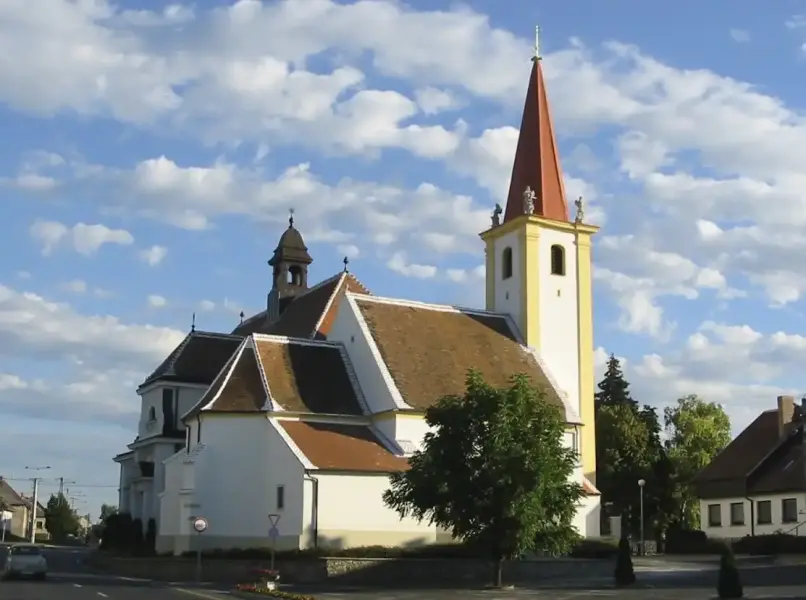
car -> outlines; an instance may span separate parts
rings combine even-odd
[[[40,547],[33,544],[27,544],[21,543],[11,545],[8,549],[2,571],[2,578],[8,580],[8,579],[29,577],[38,580],[46,580],[48,569],[47,561],[42,552]]]

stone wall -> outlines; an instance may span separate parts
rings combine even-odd
[[[482,585],[490,581],[492,570],[491,562],[483,560],[443,559],[320,558],[312,559],[278,560],[275,566],[280,570],[282,580],[289,583],[316,584],[329,582],[350,585],[411,586],[450,585]],[[612,577],[613,563],[609,560],[557,559],[507,561],[504,566],[504,580],[510,584],[521,584],[578,578],[582,572],[585,577]],[[119,558],[97,553],[89,559],[89,565],[94,569],[115,575],[164,581],[193,581],[196,576],[196,561],[191,558],[158,557],[152,558]],[[230,584],[255,580],[255,570],[269,568],[269,560],[238,560],[207,558],[202,564],[203,580]]]

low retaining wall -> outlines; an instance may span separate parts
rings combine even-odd
[[[417,586],[462,585],[482,585],[491,581],[492,562],[483,560],[443,559],[423,559],[341,558],[278,560],[275,566],[280,571],[282,582],[302,584],[319,584],[328,582],[348,585]],[[507,561],[504,565],[504,580],[511,584],[523,584],[556,580],[598,577],[612,577],[613,562],[608,560],[562,559],[541,559],[537,560]],[[152,558],[119,558],[98,553],[89,558],[89,565],[98,570],[121,576],[166,581],[193,581],[196,576],[196,562],[191,558],[156,557]],[[234,560],[210,558],[202,561],[203,580],[230,584],[255,580],[255,570],[268,568],[269,560]]]

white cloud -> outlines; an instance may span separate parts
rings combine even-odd
[[[64,243],[70,244],[75,251],[85,256],[90,256],[94,254],[105,244],[130,245],[134,242],[133,236],[127,231],[123,229],[112,229],[102,224],[91,224],[79,223],[70,228],[60,222],[38,220],[30,227],[30,234],[33,239],[40,244],[42,254],[48,256],[58,247]]]
[[[200,311],[206,312],[210,312],[216,308],[216,303],[209,300],[202,300],[198,307]]]
[[[415,91],[415,99],[418,105],[423,112],[428,115],[436,114],[457,107],[458,103],[455,97],[447,91],[431,87],[425,87]]]
[[[729,33],[730,37],[735,41],[739,43],[745,43],[749,42],[751,38],[749,33],[747,30],[735,28],[730,28]]]
[[[421,279],[429,279],[434,277],[437,273],[437,268],[434,266],[407,262],[406,256],[401,252],[396,252],[387,262],[387,266],[393,271],[407,277],[411,277]]]
[[[88,286],[86,282],[78,279],[73,280],[69,281],[62,284],[61,288],[66,291],[75,294],[84,294],[87,292]]]
[[[349,259],[354,259],[360,257],[360,252],[359,248],[355,245],[351,244],[344,244],[336,246],[338,251],[344,256]]]
[[[149,295],[147,298],[147,302],[150,307],[155,308],[162,308],[167,306],[167,300],[163,296],[157,295]]]
[[[160,264],[167,255],[167,248],[159,245],[154,245],[149,248],[140,252],[139,257],[150,266],[156,266]]]

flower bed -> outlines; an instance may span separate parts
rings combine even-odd
[[[239,584],[236,588],[237,591],[242,593],[253,594],[256,596],[289,600],[315,600],[314,596],[283,591],[276,589],[268,589],[265,585],[257,584]]]
[[[278,570],[261,568],[256,571],[258,579],[257,583],[244,584],[240,584],[235,588],[239,592],[265,597],[274,598],[279,598],[289,600],[315,600],[312,596],[282,591],[278,589],[280,578],[280,574]]]

